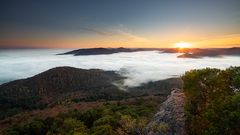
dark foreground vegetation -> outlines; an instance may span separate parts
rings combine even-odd
[[[189,135],[240,135],[240,67],[231,67],[225,70],[213,69],[208,68],[200,70],[194,70],[187,72],[182,78],[184,82],[183,88],[187,99],[185,108],[187,117],[187,122],[186,120],[187,127],[186,131],[187,131]]]
[[[155,111],[160,101],[153,98],[146,100],[142,98],[138,98],[130,102],[122,102],[110,103],[106,102],[103,106],[99,108],[84,110],[72,110],[66,113],[61,113],[54,117],[49,117],[45,119],[35,119],[22,125],[18,124],[11,127],[5,130],[4,133],[6,135],[49,135],[90,135],[88,134],[95,135],[125,135],[130,134],[135,135],[144,134],[146,125],[149,119]]]
[[[112,72],[105,72],[97,70],[87,71],[69,68],[58,68],[36,76],[32,78],[9,83],[1,86],[2,99],[7,97],[17,99],[13,104],[1,100],[1,104],[5,109],[15,111],[10,105],[15,105],[14,107],[26,111],[34,111],[26,115],[32,118],[26,120],[20,115],[24,113],[19,113],[20,123],[14,121],[15,117],[12,119],[2,120],[0,124],[8,124],[4,129],[2,134],[9,135],[143,135],[147,134],[146,126],[156,133],[163,134],[168,133],[169,128],[173,125],[163,124],[161,121],[149,127],[149,123],[154,120],[152,114],[161,114],[165,120],[166,115],[162,112],[156,112],[159,105],[166,99],[172,88],[183,88],[185,95],[185,112],[186,120],[183,124],[188,135],[240,135],[240,67],[231,67],[225,70],[207,68],[199,70],[192,70],[185,73],[182,77],[182,81],[176,78],[166,80],[162,81],[150,82],[141,86],[133,88],[129,88],[128,91],[121,91],[114,85],[110,82],[123,79]],[[60,111],[55,115],[47,115],[43,117],[38,117],[36,110],[43,109],[42,113],[48,109],[59,107],[58,103],[62,108],[68,108],[67,111]],[[34,105],[40,101],[48,104],[42,108],[24,108],[24,104],[29,105]],[[84,109],[84,104],[99,104],[98,107],[89,107]],[[29,96],[36,95],[41,98],[35,97],[25,101],[20,99],[23,97],[28,99]],[[101,84],[96,83],[100,78],[104,80]],[[166,110],[172,110],[165,103]],[[49,85],[46,80],[53,80]],[[173,115],[177,117],[176,112],[173,111]],[[75,109],[74,105],[81,106]],[[87,77],[87,82],[83,79]],[[66,82],[75,82],[66,84]],[[59,95],[55,98],[53,95]]]

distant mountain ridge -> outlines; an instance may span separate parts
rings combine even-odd
[[[108,54],[112,54],[122,52],[130,52],[145,51],[157,50],[158,49],[144,48],[125,48],[121,47],[119,48],[91,48],[79,49],[71,51],[64,53],[59,54],[57,55],[62,55],[73,54],[74,56],[85,55],[97,55]]]
[[[165,53],[184,53],[180,55],[179,54],[178,58],[195,58],[210,57],[214,57],[231,56],[240,56],[240,47],[233,47],[231,48],[206,48],[202,49],[198,48],[193,48],[177,49],[166,49],[162,52]]]
[[[183,49],[179,48],[125,48],[122,47],[118,48],[91,48],[79,49],[63,53],[57,55],[66,55],[71,54],[75,56],[88,55],[96,55],[111,54],[123,52],[129,52],[148,51],[161,51],[161,53],[183,53],[178,56],[178,58],[193,58],[212,57],[220,57],[225,55],[236,56],[240,56],[240,47],[224,48],[181,48]]]

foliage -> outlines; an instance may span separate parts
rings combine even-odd
[[[239,91],[240,81],[240,67],[231,67],[225,70],[213,69],[208,68],[199,70],[192,70],[186,73],[182,78],[184,82],[183,88],[186,95],[187,101],[185,108],[187,117],[187,122],[186,120],[188,134],[193,135],[216,135],[220,134],[225,135],[235,135],[240,134],[240,95]]]
[[[128,115],[123,115],[120,120],[120,124],[122,125],[121,128],[118,129],[118,133],[121,134],[139,135],[144,134],[145,130],[144,130],[146,126],[147,122],[145,118],[137,119],[132,117]]]
[[[34,96],[24,97],[17,99],[13,98],[9,98],[2,96],[0,96],[0,108],[4,111],[0,111],[0,119],[2,119],[16,114],[20,112],[21,110],[26,109],[41,109],[46,107],[46,105],[42,103],[39,102],[40,98],[39,96]]]
[[[162,122],[159,124],[158,124],[155,122],[153,122],[151,127],[151,131],[153,131],[155,133],[166,134],[166,133],[169,128],[168,124],[164,122]]]
[[[112,127],[113,126],[107,125],[101,125],[99,126],[94,126],[92,129],[92,135],[114,135],[115,133]]]
[[[127,93],[118,89],[112,82],[123,79],[120,75],[112,71],[104,71],[96,69],[86,70],[69,67],[57,67],[28,78],[14,81],[0,85],[0,119],[2,119],[15,114],[22,111],[26,110],[41,109],[60,103],[67,101],[68,102],[73,100],[77,102],[80,101],[95,101],[101,99],[109,100],[122,99],[127,97]],[[11,109],[17,107],[18,111]]]
[[[156,103],[150,100],[147,102],[143,102],[143,99],[136,99],[136,102],[130,103],[119,103],[121,102],[113,103],[105,103],[102,107],[98,108],[94,108],[86,110],[79,110],[75,109],[70,111],[66,113],[61,113],[54,117],[50,117],[43,120],[41,119],[36,119],[32,121],[21,126],[20,125],[9,128],[3,132],[7,135],[13,135],[21,134],[32,135],[32,134],[37,135],[51,135],[55,134],[64,135],[107,135],[126,134],[130,134],[135,135],[143,133],[148,119],[152,115],[156,108]]]

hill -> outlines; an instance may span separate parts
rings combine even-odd
[[[0,119],[17,114],[23,110],[28,110],[41,109],[54,106],[58,104],[76,102],[87,102],[101,100],[119,100],[134,97],[139,97],[151,95],[161,96],[165,97],[171,92],[172,88],[181,88],[181,80],[178,78],[174,78],[152,82],[149,82],[140,86],[127,88],[125,92],[122,90],[115,84],[121,82],[125,78],[121,76],[113,71],[105,71],[97,69],[93,69],[87,70],[70,67],[57,67],[44,72],[29,78],[14,81],[0,85],[0,104],[1,112]]]
[[[224,48],[185,48],[181,49],[177,48],[125,48],[122,47],[118,48],[93,48],[79,49],[63,53],[57,55],[66,55],[71,54],[75,56],[88,55],[95,55],[112,54],[122,52],[128,52],[147,51],[159,51],[162,53],[183,53],[179,55],[178,54],[178,58],[193,58],[212,57],[233,56],[239,56],[240,54],[240,47]]]
[[[118,48],[93,48],[79,49],[64,53],[60,54],[57,55],[62,55],[73,54],[74,56],[85,55],[97,55],[108,54],[112,54],[122,52],[130,52],[145,51],[156,50],[158,49],[144,48],[125,48],[122,47]]]
[[[44,72],[29,78],[14,81],[0,85],[0,108],[5,111],[0,114],[6,113],[8,109],[12,110],[13,108],[30,109],[43,108],[50,104],[53,104],[57,102],[65,99],[69,97],[74,98],[82,98],[92,96],[102,96],[106,97],[117,96],[125,95],[127,93],[119,90],[112,82],[119,80],[124,78],[112,71],[104,71],[96,69],[86,70],[69,67],[57,67]]]

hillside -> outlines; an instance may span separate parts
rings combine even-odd
[[[105,71],[97,69],[93,69],[87,70],[70,67],[57,67],[44,72],[29,78],[14,81],[0,85],[0,102],[1,112],[0,119],[14,115],[24,110],[28,110],[41,109],[54,106],[58,104],[62,104],[64,102],[87,102],[101,100],[119,100],[133,97],[153,95],[165,97],[169,94],[172,88],[181,88],[181,79],[175,78],[153,82],[150,82],[137,87],[131,87],[123,91],[115,85],[115,81],[119,83],[125,78],[121,76],[113,71]]]
[[[0,85],[0,107],[4,109],[0,109],[2,110],[7,109],[3,112],[6,113],[6,110],[15,108],[28,109],[45,108],[48,104],[52,104],[58,101],[60,101],[69,97],[74,98],[82,98],[88,96],[102,96],[106,97],[111,96],[118,96],[125,95],[126,92],[118,90],[116,86],[112,84],[112,82],[124,78],[117,74],[112,71],[104,71],[96,69],[88,70],[79,69],[70,67],[57,67],[44,72],[29,78],[14,81]],[[3,113],[1,111],[1,116]]]
[[[136,95],[159,95],[166,96],[170,95],[171,92],[173,88],[176,88],[181,89],[183,83],[181,79],[179,78],[168,78],[168,79],[156,81],[153,81],[143,84],[140,86],[129,88],[128,91],[129,92]]]

